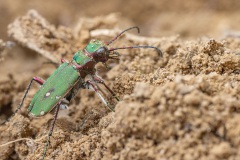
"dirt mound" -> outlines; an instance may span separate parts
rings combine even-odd
[[[127,33],[111,46],[151,45],[158,47],[163,51],[162,59],[154,49],[141,49],[120,51],[121,57],[119,61],[112,60],[108,64],[110,69],[108,71],[101,63],[97,66],[98,72],[120,98],[120,102],[116,103],[112,97],[106,95],[111,103],[116,104],[116,112],[111,112],[105,108],[98,97],[92,91],[81,90],[70,106],[69,110],[62,110],[56,124],[50,146],[47,151],[46,159],[170,159],[240,159],[239,151],[240,147],[239,142],[240,126],[238,126],[240,106],[239,96],[240,90],[240,63],[239,50],[240,38],[236,36],[226,37],[222,39],[211,39],[205,37],[189,41],[185,40],[178,36],[158,38],[150,38],[138,36],[132,33]],[[29,73],[25,70],[22,75],[10,74],[0,79],[0,98],[1,120],[4,121],[16,108],[31,77],[37,75],[46,79],[55,68],[52,64],[42,63],[48,61],[59,64],[61,57],[70,61],[75,51],[84,47],[89,40],[95,38],[103,40],[108,40],[121,31],[118,27],[119,20],[125,19],[118,14],[112,14],[100,17],[79,19],[78,24],[71,28],[61,26],[57,27],[50,23],[33,9],[26,15],[18,18],[9,25],[8,33],[17,43],[30,50],[18,48],[19,57],[28,60],[21,52],[33,50],[42,56],[32,55],[36,62],[30,66]],[[0,159],[40,159],[45,143],[52,115],[50,114],[40,119],[31,119],[26,114],[26,109],[38,87],[34,86],[30,91],[22,110],[21,114],[17,114],[5,125],[0,126],[0,145],[13,141],[17,141],[1,148]],[[3,60],[4,67],[8,65]]]

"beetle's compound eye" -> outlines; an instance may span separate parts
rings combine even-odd
[[[105,53],[106,52],[104,47],[99,48],[96,52],[98,56],[99,57],[103,57]]]
[[[102,47],[100,48],[95,52],[93,54],[93,58],[96,60],[94,61],[101,62],[106,62],[107,61],[109,56],[109,52],[107,48],[106,47]]]

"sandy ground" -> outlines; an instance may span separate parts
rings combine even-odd
[[[0,86],[0,121],[2,122],[11,116],[21,100],[27,85],[33,76],[39,76],[45,79],[51,75],[62,57],[70,61],[74,53],[85,46],[89,40],[94,38],[106,41],[110,40],[123,29],[140,23],[141,36],[132,31],[119,38],[111,47],[138,45],[150,45],[158,47],[163,51],[162,59],[154,49],[119,50],[121,56],[119,61],[112,60],[108,62],[109,70],[102,64],[97,65],[98,73],[122,100],[118,103],[106,92],[105,97],[115,106],[116,112],[109,111],[92,90],[80,90],[75,99],[71,103],[68,110],[61,110],[51,140],[47,153],[46,159],[101,159],[178,160],[207,159],[211,160],[226,159],[232,160],[240,159],[240,128],[239,124],[240,116],[240,76],[240,35],[238,31],[240,25],[239,12],[240,3],[236,1],[200,1],[196,2],[182,1],[173,1],[170,5],[168,1],[149,1],[136,4],[134,0],[129,2],[128,6],[120,1],[108,2],[102,6],[97,2],[101,7],[94,7],[92,1],[84,2],[75,2],[55,1],[42,4],[38,1],[24,1],[25,5],[11,0],[9,1],[0,1],[2,27],[0,31],[1,35],[0,48]],[[34,84],[25,101],[22,110],[5,124],[0,126],[0,159],[40,159],[45,144],[46,138],[53,115],[50,113],[42,118],[35,119],[28,117],[26,109],[39,86]],[[15,41],[15,45],[9,44],[8,40]]]

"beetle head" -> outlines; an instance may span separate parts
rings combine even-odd
[[[106,46],[102,46],[104,47],[101,47],[95,51],[96,52],[91,53],[91,55],[96,62],[100,62],[104,63],[108,61],[108,59],[119,59],[119,53],[115,51],[111,51],[110,53],[110,51]]]
[[[141,48],[151,48],[156,49],[156,50],[161,57],[162,55],[162,53],[160,49],[156,47],[152,46],[145,45],[141,46],[132,46],[124,47],[112,48],[108,48],[107,46],[112,43],[116,40],[124,33],[129,30],[133,29],[137,29],[138,33],[140,31],[138,27],[132,27],[125,30],[120,33],[114,38],[111,41],[107,42],[104,43],[98,40],[91,40],[88,45],[87,45],[85,49],[94,60],[96,63],[100,62],[104,63],[108,61],[108,59],[119,59],[119,53],[114,50],[124,49]]]
[[[87,46],[86,45],[85,49],[89,55],[94,61],[98,63],[99,62],[100,62],[104,63],[108,61],[108,59],[118,59],[119,54],[115,51],[110,51],[107,46],[106,44],[101,41],[97,40],[91,40]]]

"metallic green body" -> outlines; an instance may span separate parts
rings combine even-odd
[[[101,47],[105,46],[106,45],[102,42],[98,40],[91,40],[87,46],[84,48],[90,53],[95,52],[95,51]]]
[[[35,117],[43,116],[54,108],[62,98],[64,98],[69,91],[73,88],[78,81],[79,77],[79,73],[78,72],[74,67],[74,66],[66,62],[59,66],[59,67],[47,80],[41,87],[37,93],[35,95],[32,100],[28,109],[30,111],[30,115],[34,116]]]
[[[32,100],[28,109],[30,113],[30,115],[34,117],[38,117],[42,116],[46,114],[53,109],[56,105],[61,103],[61,100],[67,96],[72,90],[75,87],[81,83],[83,83],[84,77],[85,79],[86,74],[82,74],[80,73],[85,71],[83,70],[79,72],[76,68],[75,69],[74,63],[79,64],[77,65],[87,66],[87,71],[94,69],[95,63],[91,57],[89,57],[89,53],[95,52],[98,49],[103,46],[105,46],[105,44],[98,40],[91,40],[89,44],[86,46],[84,50],[81,50],[75,53],[72,62],[69,63],[65,62],[59,66],[57,70],[53,73],[41,87],[37,93],[35,95]],[[89,64],[92,67],[88,67]]]

